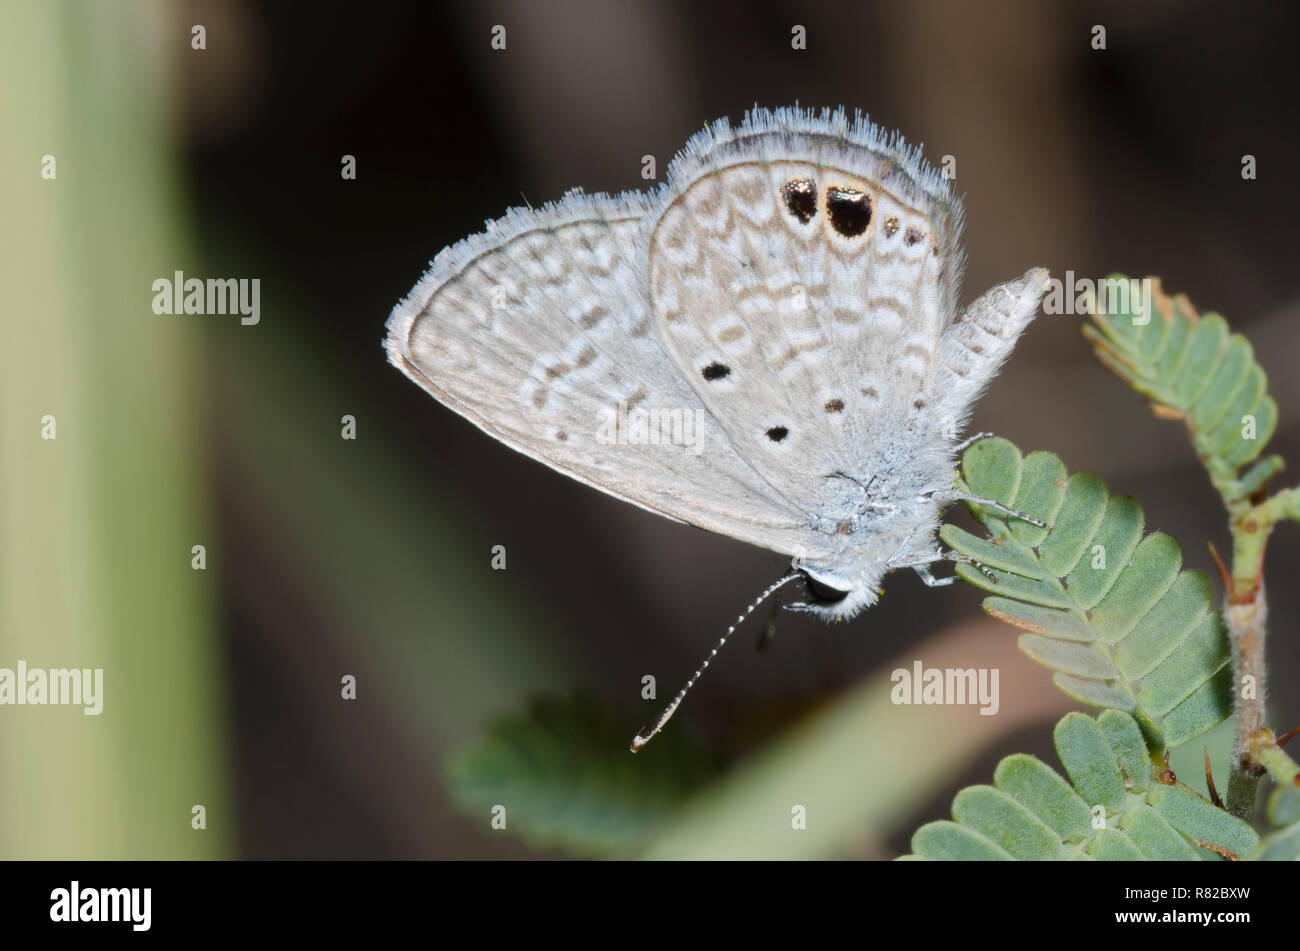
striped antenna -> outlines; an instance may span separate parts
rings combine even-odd
[[[801,577],[801,572],[794,572],[778,580],[761,593],[746,609],[729,628],[686,684],[657,718],[641,729],[630,744],[630,749],[634,754],[647,744],[666,724],[674,714],[687,694],[710,664],[730,636],[753,611],[781,587],[791,581]]]

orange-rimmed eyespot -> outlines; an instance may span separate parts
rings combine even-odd
[[[858,189],[836,186],[827,190],[827,212],[832,226],[837,233],[846,237],[857,237],[865,232],[870,223],[872,215],[871,197]]]

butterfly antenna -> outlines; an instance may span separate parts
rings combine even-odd
[[[658,717],[640,730],[631,742],[630,749],[634,754],[647,744],[666,724],[674,714],[687,694],[710,664],[731,635],[752,613],[759,606],[781,587],[802,576],[799,572],[794,572],[778,580],[761,593],[746,609],[729,628],[685,685]]]

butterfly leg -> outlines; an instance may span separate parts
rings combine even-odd
[[[941,551],[935,550],[916,557],[889,564],[890,569],[912,567],[929,587],[944,586],[952,583],[956,580],[956,576],[936,580],[930,573],[927,566],[939,561],[948,561],[969,564],[996,584],[997,578],[987,566],[974,557],[954,551]]]
[[[971,445],[985,438],[993,437],[996,434],[989,432],[979,432],[969,437],[954,448],[954,455],[960,454]]]
[[[943,558],[952,562],[969,564],[994,583],[997,583],[998,579],[991,569],[974,557],[953,551],[943,552]]]
[[[957,579],[956,575],[943,578],[936,578],[924,564],[911,566],[925,584],[929,587],[941,587],[953,584]]]
[[[956,501],[972,502],[1013,518],[1027,522],[1037,527],[1046,529],[1051,528],[1048,524],[1034,516],[1015,510],[995,500],[966,493],[954,489],[930,494],[931,500],[941,505]]]

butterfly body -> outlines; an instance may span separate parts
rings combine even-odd
[[[917,152],[859,117],[784,109],[754,111],[737,129],[720,120],[692,138],[670,166],[666,183],[655,192],[589,196],[576,191],[541,209],[517,209],[437,256],[419,285],[392,312],[386,346],[392,362],[439,400],[496,438],[566,474],[654,512],[789,555],[814,592],[805,609],[831,620],[849,617],[876,601],[885,573],[939,560],[935,534],[943,505],[953,500],[958,435],[974,403],[1036,311],[1048,278],[1040,268],[999,286],[959,312],[962,206],[946,181],[927,167]]]

